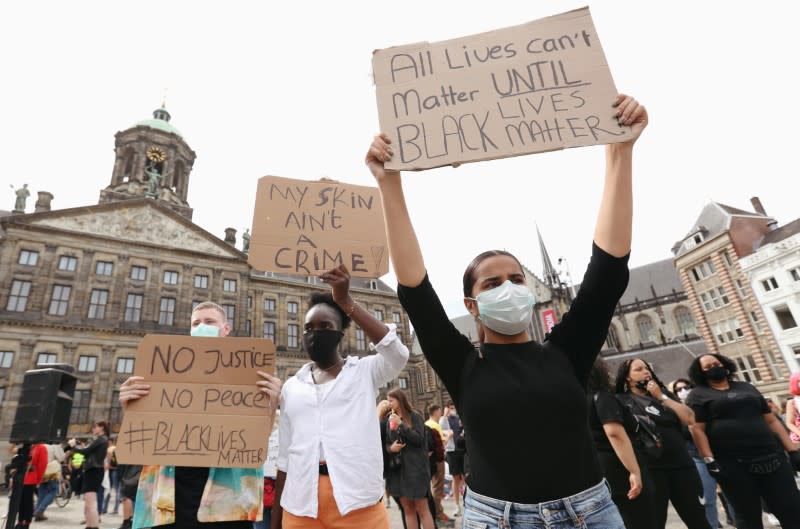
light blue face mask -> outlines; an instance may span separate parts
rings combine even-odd
[[[220,332],[219,328],[215,326],[202,323],[197,326],[192,328],[190,334],[195,337],[199,336],[204,337],[218,337]]]
[[[531,321],[532,313],[535,302],[535,296],[526,285],[514,284],[507,279],[504,283],[492,289],[482,292],[472,299],[477,302],[480,320],[485,326],[494,331],[506,335],[515,335],[524,331]]]

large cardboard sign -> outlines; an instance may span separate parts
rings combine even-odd
[[[588,7],[517,26],[451,40],[432,43],[426,42],[375,51],[372,58],[381,130],[392,138],[394,157],[386,166],[391,169],[416,170],[581,146],[627,141],[631,136],[629,128],[618,125],[612,108],[617,92]]]
[[[300,275],[318,275],[341,264],[345,264],[352,276],[376,278],[388,273],[388,252],[380,196],[378,188],[348,184],[332,180],[309,181],[270,176],[259,178],[248,260],[249,264],[258,270]]]
[[[174,465],[182,466],[255,468],[264,463],[267,455],[267,440],[271,431],[274,405],[270,407],[269,397],[258,389],[256,382],[261,379],[256,371],[275,374],[275,346],[270,340],[246,338],[214,338],[148,334],[144,337],[137,350],[135,375],[142,376],[151,387],[149,395],[128,404],[117,440],[117,454],[120,461],[127,464]]]

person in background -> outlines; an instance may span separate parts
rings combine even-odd
[[[762,498],[785,529],[800,527],[800,497],[794,477],[794,471],[800,469],[800,454],[758,390],[749,383],[732,379],[738,369],[734,361],[720,354],[705,354],[693,360],[687,373],[695,386],[687,400],[694,412],[696,421],[691,430],[694,441],[711,475],[715,477],[733,506],[738,529],[762,529]]]
[[[115,439],[109,439],[109,447],[107,457],[107,469],[110,487],[104,500],[104,507],[102,514],[107,512],[112,493],[114,494],[114,506],[111,514],[118,515],[120,502],[120,488],[118,463],[116,453]]]
[[[162,465],[144,465],[141,470],[136,500],[134,504],[133,529],[157,527],[161,529],[209,528],[218,529],[252,529],[252,523],[260,517],[263,510],[263,479],[261,467],[251,468],[189,467]],[[190,322],[190,335],[195,336],[218,338],[227,337],[232,329],[224,309],[216,303],[206,301],[197,305],[192,312]],[[281,379],[262,371],[255,371],[259,378],[256,384],[257,390],[267,396],[268,413],[273,414],[278,407]],[[123,409],[132,401],[149,395],[150,386],[142,376],[131,376],[121,385],[119,399]]]
[[[733,520],[732,509],[721,491],[718,493],[718,484],[715,478],[710,474],[699,453],[689,430],[687,426],[683,430],[687,450],[694,463],[700,477],[703,487],[704,506],[707,520],[712,528],[716,528],[720,525],[717,504],[717,498],[721,501],[728,518],[726,522],[730,525],[734,524]],[[685,404],[690,393],[695,386],[689,379],[679,378],[670,384],[671,391]]]
[[[449,472],[452,477],[452,495],[456,505],[456,511],[455,516],[459,516],[461,512],[462,496],[462,490],[465,482],[464,477],[465,471],[464,466],[465,452],[463,448],[460,444],[463,440],[463,427],[459,416],[456,411],[453,401],[449,401],[445,408],[445,412],[440,419],[439,423],[445,438],[445,456]]]
[[[132,529],[134,508],[141,471],[143,465],[128,465],[118,464],[120,488],[123,521],[118,529]]]
[[[428,504],[431,478],[427,442],[428,436],[422,417],[414,411],[403,389],[395,388],[389,392],[387,396],[392,408],[392,413],[389,419],[389,428],[387,440],[389,450],[394,453],[399,453],[401,462],[399,472],[390,474],[388,480],[388,488],[392,495],[400,498],[407,529],[433,529],[434,525],[433,517]]]
[[[432,446],[432,453],[431,486],[435,509],[435,515],[436,521],[446,524],[450,522],[451,518],[445,514],[442,505],[442,501],[444,494],[444,485],[445,467],[444,460],[445,456],[444,451],[444,444],[446,441],[446,436],[439,422],[442,417],[442,408],[438,405],[434,404],[428,407],[428,419],[424,424],[433,430],[439,437],[439,443]],[[441,446],[441,454],[438,453]]]
[[[64,450],[60,444],[46,445],[48,456],[48,463],[37,492],[37,501],[34,510],[33,516],[35,521],[43,521],[48,519],[44,514],[47,508],[57,496],[59,484],[61,477],[62,466],[65,456]]]
[[[86,444],[84,439],[78,439],[76,447],[69,447],[67,456],[69,463],[68,462],[69,477],[72,493],[78,498],[80,498],[82,494],[82,489],[83,477],[82,473],[85,456],[74,449],[77,448],[83,448]]]
[[[277,462],[279,446],[279,434],[280,408],[275,413],[275,417],[270,435],[267,442],[268,450],[266,459],[263,465],[264,485],[264,495],[262,520],[253,523],[253,529],[269,529],[271,524],[271,513],[275,498],[275,488],[277,473]]]
[[[381,441],[383,460],[383,474],[385,492],[384,497],[386,508],[391,508],[391,500],[392,498],[386,485],[387,481],[387,476],[390,471],[389,461],[391,454],[387,448],[388,419],[391,413],[391,406],[388,400],[382,400],[378,402],[376,409],[379,422],[379,426],[381,434]],[[395,498],[395,502],[399,506],[399,498]]]
[[[710,525],[705,515],[703,486],[693,462],[687,450],[682,425],[691,426],[694,422],[694,412],[672,395],[656,375],[652,367],[640,358],[629,358],[619,366],[615,384],[616,398],[637,417],[652,421],[663,445],[659,453],[646,452],[646,465],[652,486],[657,528],[662,529],[666,526],[669,502],[689,529],[709,529]]]
[[[395,324],[385,324],[353,300],[350,294],[350,273],[343,264],[322,274],[320,279],[331,287],[331,292],[315,292],[309,297],[303,332],[303,346],[310,360],[284,385],[281,395],[281,414],[275,502],[271,522],[272,529],[301,529],[352,528],[389,529],[388,512],[381,502],[384,489],[381,468],[382,457],[378,421],[375,411],[375,400],[380,388],[398,376],[408,360],[408,350],[398,337]],[[339,346],[351,321],[356,322],[371,342],[376,354],[342,357]]]
[[[108,439],[109,433],[108,424],[104,421],[97,421],[92,426],[93,440],[84,448],[79,447],[75,439],[69,440],[69,445],[75,453],[83,455],[85,458],[82,464],[82,491],[84,498],[84,518],[86,522],[86,529],[98,529],[99,521],[98,501],[97,492],[101,485],[105,471],[104,467],[108,446]]]
[[[792,375],[790,379],[789,391],[793,396],[791,399],[787,400],[785,408],[786,426],[789,430],[790,440],[794,443],[796,447],[800,448],[800,371]]]
[[[644,462],[633,444],[636,437],[637,424],[633,416],[614,396],[614,391],[607,365],[603,359],[598,357],[591,370],[587,382],[587,399],[589,410],[589,426],[597,451],[599,463],[605,477],[609,484],[613,500],[619,510],[627,529],[656,529],[656,519],[652,496],[652,485],[643,485],[646,480],[643,474]]]
[[[17,527],[26,528],[30,525],[33,517],[34,507],[34,494],[41,482],[48,464],[48,454],[46,445],[38,443],[31,446],[30,451],[28,467],[23,480],[23,486],[17,522]]]

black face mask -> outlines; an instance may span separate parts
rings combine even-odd
[[[711,381],[718,382],[725,380],[730,372],[724,367],[722,366],[715,366],[703,372],[706,379]]]
[[[337,347],[343,336],[343,332],[331,329],[323,329],[304,333],[303,338],[304,346],[311,360],[318,363],[328,363],[334,360],[338,354]]]
[[[645,379],[635,383],[635,386],[639,389],[644,390],[648,387],[647,386],[650,381],[650,379]]]

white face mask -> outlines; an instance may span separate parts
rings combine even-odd
[[[509,279],[497,287],[480,293],[474,298],[467,298],[477,302],[480,320],[485,326],[494,331],[506,335],[516,335],[525,330],[531,321],[532,311],[535,301],[535,296],[526,285],[513,284]]]
[[[677,392],[677,396],[683,401],[685,401],[689,394],[690,394],[691,390],[687,388],[683,388]]]
[[[190,332],[191,336],[216,337],[218,337],[220,333],[220,329],[215,326],[202,323],[192,328]]]

